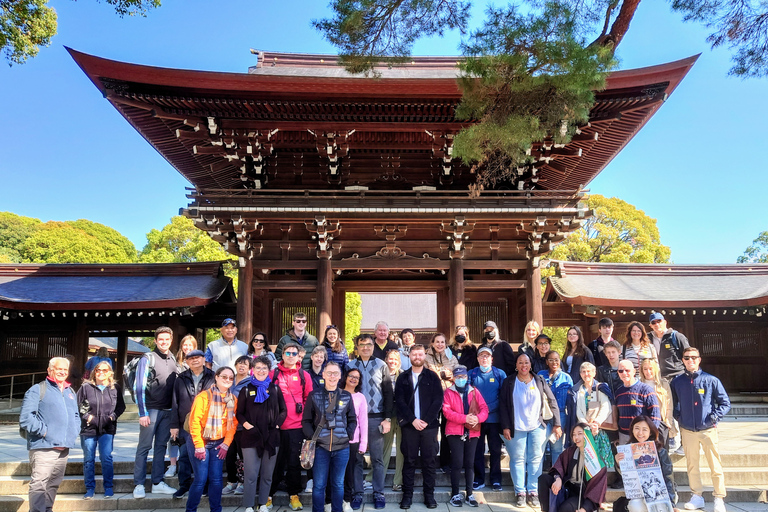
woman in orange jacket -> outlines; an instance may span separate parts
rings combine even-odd
[[[221,512],[222,479],[224,459],[236,432],[237,422],[235,415],[237,400],[230,391],[234,378],[234,372],[231,368],[223,366],[216,371],[214,384],[208,389],[198,394],[193,403],[188,419],[188,429],[194,445],[194,455],[193,464],[195,477],[190,490],[186,506],[186,512],[195,512],[199,504],[205,484],[208,483],[210,511]]]

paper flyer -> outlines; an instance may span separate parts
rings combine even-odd
[[[649,512],[672,512],[673,508],[665,485],[658,458],[655,443],[650,442],[617,446],[618,452],[624,454],[624,458],[619,464],[623,479],[625,492],[627,499],[643,499]]]

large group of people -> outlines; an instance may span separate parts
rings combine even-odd
[[[207,494],[212,512],[221,512],[221,495],[240,494],[245,512],[270,512],[274,493],[287,491],[291,510],[302,510],[301,491],[311,492],[313,512],[347,512],[361,508],[370,489],[374,508],[385,508],[385,477],[394,443],[396,456],[393,490],[402,492],[400,509],[412,507],[416,469],[421,470],[424,504],[436,509],[435,484],[437,469],[450,473],[451,506],[479,506],[474,491],[490,486],[493,491],[502,491],[501,448],[506,448],[517,508],[529,505],[547,512],[594,512],[605,500],[609,465],[619,469],[618,444],[655,442],[671,502],[676,503],[669,452],[686,453],[692,496],[685,509],[703,507],[698,451],[702,447],[713,474],[715,512],[724,512],[725,487],[717,447],[717,423],[730,409],[730,401],[719,379],[700,370],[701,355],[681,333],[668,328],[662,313],[650,316],[650,336],[640,322],[629,323],[624,344],[613,339],[613,321],[600,319],[598,338],[587,344],[578,326],[569,327],[564,354],[552,350],[552,339],[533,321],[526,324],[518,350],[501,338],[496,322],[484,322],[482,343],[473,343],[466,326],[457,326],[452,339],[435,332],[426,344],[417,343],[413,329],[391,332],[386,322],[377,322],[372,333],[358,335],[349,354],[335,325],[326,326],[321,342],[307,331],[307,314],[296,313],[289,330],[272,353],[265,333],[257,331],[248,343],[238,340],[235,319],[223,321],[220,338],[201,350],[193,336],[182,338],[176,355],[170,351],[174,334],[168,326],[156,329],[154,349],[141,357],[131,380],[139,414],[139,435],[135,458],[133,498],[146,497],[147,457],[152,449],[151,492],[186,498],[186,511],[194,512]],[[50,510],[63,477],[68,454],[79,438],[84,455],[85,500],[95,497],[95,452],[99,450],[105,499],[113,496],[112,448],[118,419],[125,410],[122,387],[115,381],[111,359],[99,353],[87,366],[87,375],[76,394],[70,384],[70,360],[56,357],[50,361],[47,380],[27,390],[19,422],[27,438],[32,474],[29,490],[31,512]],[[302,450],[307,438],[315,441],[313,467],[307,471],[308,484],[302,486]],[[585,444],[590,442],[604,469],[587,477],[585,470]],[[615,502],[614,511],[644,512],[643,500],[622,500]],[[364,477],[364,453],[370,453],[371,471]],[[177,490],[164,481],[178,473]],[[171,467],[166,471],[165,456],[170,442]],[[622,486],[617,474],[613,486]]]

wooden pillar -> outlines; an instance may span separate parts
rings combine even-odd
[[[250,259],[245,258],[241,258],[240,262],[237,305],[237,319],[238,338],[244,341],[249,344],[253,331],[253,265]]]
[[[437,291],[437,295],[436,299],[437,305],[437,331],[445,334],[447,343],[450,343],[453,338],[450,324],[451,320],[451,309],[450,304],[449,291],[446,287]],[[423,341],[428,344],[428,339]]]
[[[333,292],[332,286],[333,282],[333,276],[331,262],[329,258],[325,257],[320,257],[318,261],[317,280],[317,327],[316,334],[319,340],[321,339],[327,325],[332,324]]]
[[[464,281],[463,260],[459,258],[453,258],[450,263],[449,282],[449,290],[451,306],[451,324],[453,333],[457,325],[466,325],[465,290]]]
[[[336,325],[339,331],[339,334],[346,343],[345,332],[346,321],[345,317],[346,311],[346,291],[336,289],[333,294],[333,305],[332,310],[334,314],[332,323]]]
[[[75,359],[74,364],[77,369],[84,369],[88,357],[89,333],[85,318],[79,317],[77,321],[73,338],[73,352],[72,354]]]
[[[122,383],[123,370],[125,365],[127,362],[127,353],[128,331],[119,331],[117,338],[117,352],[114,372],[116,382]]]
[[[541,272],[538,263],[538,258],[528,260],[528,274],[526,282],[526,305],[527,321],[534,320],[541,326],[543,323],[542,294],[541,289]]]

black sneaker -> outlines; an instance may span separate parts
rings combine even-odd
[[[478,503],[473,494],[467,496],[466,501],[471,507],[477,507],[479,506]]]
[[[529,505],[533,508],[540,508],[540,504],[538,496],[534,494],[530,494],[532,495],[528,495],[527,501]]]
[[[412,498],[408,497],[403,497],[403,498],[400,503],[400,508],[406,510],[404,509],[409,509],[412,505]]]
[[[185,497],[188,493],[188,490],[184,489],[179,489],[173,494],[173,498],[177,499],[181,499]]]
[[[502,491],[503,489],[501,484],[499,483],[493,483],[492,486],[493,491],[498,492]]]
[[[485,487],[485,483],[483,482],[474,482],[473,485],[473,489],[475,490],[479,490]]]
[[[518,508],[522,508],[526,506],[526,495],[524,494],[517,494],[516,498],[516,502],[515,506]]]
[[[452,496],[449,502],[451,506],[458,507],[462,507],[463,505],[463,495],[461,494],[455,494],[457,495]]]

